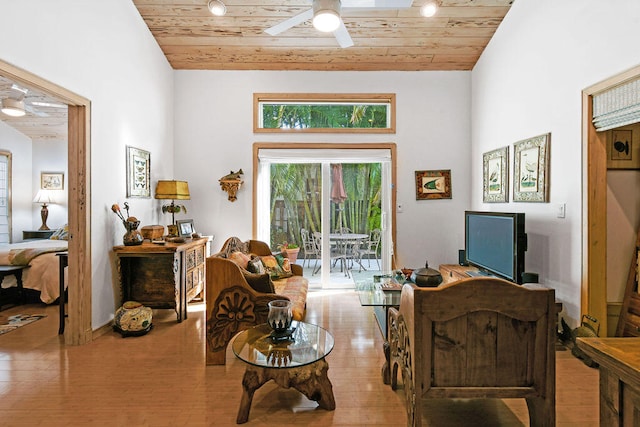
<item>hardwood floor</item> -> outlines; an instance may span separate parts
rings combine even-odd
[[[9,315],[47,313],[47,318],[0,336],[0,426],[234,426],[242,392],[241,381],[245,366],[228,349],[226,366],[204,366],[204,304],[191,304],[188,319],[178,324],[173,310],[154,310],[154,329],[146,336],[124,338],[112,331],[83,346],[67,347],[57,335],[57,306],[27,305],[0,311],[0,321]],[[383,363],[382,338],[370,308],[361,307],[354,291],[336,291],[311,291],[308,296],[307,322],[320,325],[332,332],[335,338],[335,348],[327,358],[336,404],[336,411],[325,411],[293,389],[281,389],[271,382],[256,391],[247,426],[269,426],[283,424],[301,426],[406,426],[403,389],[393,391],[381,382],[380,369]],[[567,351],[557,351],[557,426],[598,426],[598,370],[587,367]],[[438,401],[429,406],[424,426],[528,426],[528,415],[525,400],[484,400],[480,401]]]

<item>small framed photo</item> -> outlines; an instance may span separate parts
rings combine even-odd
[[[550,133],[541,135],[514,143],[514,172],[513,179],[514,195],[513,200],[516,202],[548,202],[549,184],[548,180],[549,168],[549,149]]]
[[[126,194],[128,198],[150,198],[150,152],[128,146],[126,147],[127,157],[127,190]]]
[[[64,174],[60,172],[41,172],[41,189],[52,190],[64,190]]]
[[[451,182],[451,170],[431,170],[429,171],[415,171],[416,193],[416,200],[443,199],[452,199]]]
[[[195,234],[195,230],[194,226],[193,221],[192,219],[188,219],[184,220],[178,220],[176,221],[176,225],[178,229],[178,235],[181,237],[191,237],[194,232]]]
[[[508,155],[509,147],[507,146],[483,154],[483,203],[504,203],[508,202]]]
[[[607,131],[607,169],[627,169],[629,170],[640,169],[640,141],[638,141],[638,131],[635,136],[631,129],[622,128]]]

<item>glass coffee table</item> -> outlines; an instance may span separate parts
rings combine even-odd
[[[400,304],[401,292],[402,286],[404,282],[403,278],[398,279],[393,273],[377,271],[368,271],[360,272],[353,270],[351,273],[355,284],[355,288],[359,298],[361,306],[368,306],[373,308],[373,313],[384,339],[383,349],[385,357],[385,362],[382,369],[383,382],[390,385],[390,368],[389,366],[390,354],[387,331],[388,333],[387,316],[389,308],[393,307],[397,308]]]
[[[318,402],[319,407],[328,410],[335,410],[335,402],[331,383],[327,377],[328,364],[324,358],[333,350],[334,338],[328,331],[316,325],[295,321],[291,324],[293,332],[290,339],[272,339],[272,329],[266,324],[256,326],[238,333],[233,339],[232,348],[236,357],[247,364],[242,382],[243,394],[237,417],[238,424],[247,422],[254,392],[271,379],[284,388],[293,387],[310,399]]]

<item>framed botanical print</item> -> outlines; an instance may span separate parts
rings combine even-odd
[[[150,198],[150,152],[129,146],[126,147],[127,157],[127,192],[126,194],[128,198]]]
[[[508,166],[509,160],[508,155],[510,147],[506,146],[483,154],[483,202],[490,203],[509,202],[508,191]]]
[[[416,189],[416,200],[443,199],[452,199],[451,182],[451,170],[430,170],[428,171],[415,171]]]
[[[548,196],[549,184],[548,180],[549,170],[549,155],[550,133],[541,135],[514,143],[514,171],[513,178],[514,196],[513,198],[515,202],[548,202]]]
[[[60,172],[41,172],[41,189],[52,190],[64,190],[64,173]]]

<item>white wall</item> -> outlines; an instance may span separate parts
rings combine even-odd
[[[615,2],[604,2],[597,0],[520,0],[515,2],[473,71],[472,80],[472,202],[475,209],[525,212],[527,216],[527,231],[530,238],[525,269],[540,273],[540,281],[555,288],[557,297],[564,302],[567,320],[575,324],[580,316],[580,301],[582,226],[582,170],[581,91],[591,85],[640,63],[640,50],[636,47],[640,36],[640,3],[636,0],[619,0]],[[482,153],[510,144],[512,160],[514,142],[551,131],[550,203],[540,204],[528,203],[482,204]],[[555,214],[559,203],[566,203],[566,219],[558,219]]]
[[[41,186],[41,172],[62,172],[64,176],[63,191],[56,191],[56,203],[48,205],[48,213],[47,226],[52,230],[64,226],[68,221],[68,199],[67,195],[68,185],[68,180],[67,153],[68,147],[66,141],[33,141],[32,168],[32,178],[33,182],[32,191],[32,198],[36,195]],[[31,230],[38,230],[42,223],[41,214],[41,204],[33,203],[32,224]]]
[[[175,176],[165,176],[166,179],[180,179],[189,181],[191,200],[186,202],[189,210],[185,218],[193,218],[197,231],[217,236],[212,248],[218,249],[227,237],[234,235],[246,240],[252,236],[252,143],[257,142],[396,142],[398,157],[398,202],[403,203],[403,213],[397,214],[397,259],[400,266],[423,267],[426,258],[433,265],[457,262],[457,250],[464,246],[464,211],[470,204],[470,159],[470,72],[303,72],[239,71],[175,71]],[[329,134],[281,135],[252,134],[254,92],[291,93],[397,93],[397,134],[372,135]],[[415,201],[415,170],[452,169],[452,200]],[[220,189],[218,178],[241,167],[244,172],[244,185],[238,193],[238,200],[232,203],[227,200],[227,194]]]
[[[91,160],[92,296],[92,326],[97,328],[109,322],[121,301],[111,257],[111,246],[120,244],[125,230],[110,210],[112,203],[125,201],[125,146],[129,145],[150,151],[152,186],[159,177],[172,174],[173,130],[173,84],[171,68],[130,0],[61,0],[54,2],[43,0],[20,1],[0,0],[0,54],[0,58],[91,100]],[[151,199],[130,199],[131,213],[145,225],[159,223],[159,203]],[[28,218],[32,218],[30,205]]]
[[[22,230],[32,230],[33,226],[31,216],[34,205],[32,202],[35,193],[32,193],[32,177],[31,173],[32,153],[33,148],[31,139],[0,121],[0,150],[11,152],[12,156],[11,173],[12,171],[12,242],[22,241]]]

